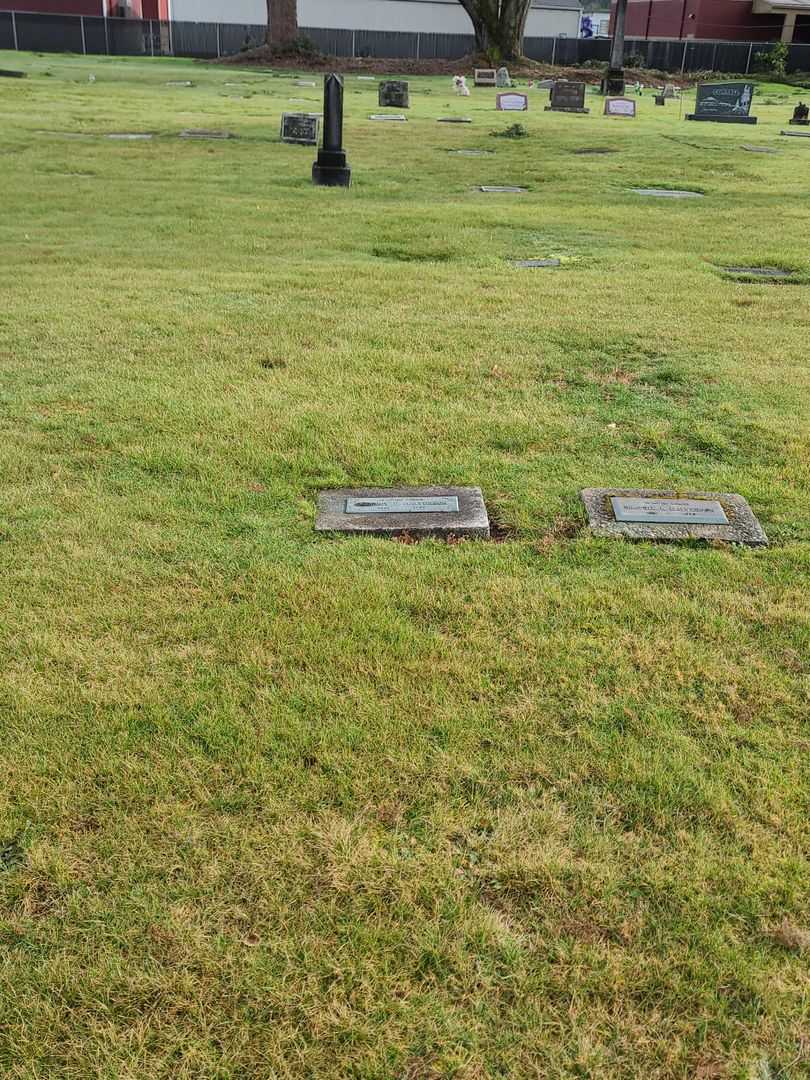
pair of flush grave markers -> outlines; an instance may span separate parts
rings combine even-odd
[[[616,489],[585,489],[580,494],[587,514],[590,531],[597,536],[656,541],[705,540],[759,547],[769,544],[766,535],[745,499],[738,494]],[[320,532],[359,534],[393,537],[397,536],[490,539],[490,522],[481,490],[476,487],[415,487],[398,489],[364,488],[331,490],[320,493],[315,528]]]

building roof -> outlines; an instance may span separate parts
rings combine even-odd
[[[579,11],[582,7],[581,0],[532,0],[531,9],[550,9]]]
[[[754,0],[753,5],[753,13],[758,14],[781,14],[794,13],[810,15],[810,0]]]

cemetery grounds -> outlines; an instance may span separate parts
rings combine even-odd
[[[493,89],[454,98],[448,78],[413,78],[407,124],[374,123],[377,84],[347,77],[345,142],[355,179],[349,192],[311,186],[312,149],[278,142],[281,111],[319,111],[321,90],[262,73],[183,62],[4,54],[0,66],[25,68],[28,80],[0,79],[0,424],[0,759],[0,1073],[9,1078],[638,1078],[792,1078],[810,1075],[808,803],[810,274],[810,140],[779,137],[803,91],[760,85],[752,109],[757,127],[686,122],[645,94],[636,120],[608,119],[592,93],[589,117],[543,112],[548,94],[531,89],[528,114],[495,113]],[[596,540],[587,534],[578,490],[592,485],[741,492],[770,535],[768,550]],[[495,542],[415,543],[315,536],[315,495],[327,486],[481,485],[495,526]],[[721,265],[769,265],[796,271],[785,284],[730,279]],[[632,187],[690,188],[704,199],[643,199]],[[228,129],[231,141],[180,140],[184,128]],[[515,259],[559,258],[559,269],[516,269]],[[478,185],[522,185],[525,195],[481,194]],[[443,115],[470,115],[472,125],[436,124]],[[528,138],[493,136],[519,121]],[[152,140],[108,140],[106,133],[144,133]]]

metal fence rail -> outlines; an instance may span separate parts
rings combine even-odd
[[[130,56],[171,56],[210,59],[230,55],[264,42],[266,26],[144,20],[0,11],[0,49]],[[340,57],[407,59],[458,59],[474,51],[473,35],[313,28],[302,28],[301,34],[310,38],[323,53]],[[760,54],[769,52],[776,43],[629,39],[626,44],[627,59],[641,58],[644,66],[671,72],[716,71],[746,73],[756,70]],[[587,62],[608,63],[610,40],[602,38],[591,39],[526,37],[524,44],[525,55],[540,62],[574,66]],[[793,44],[789,51],[787,71],[810,71],[810,44]]]

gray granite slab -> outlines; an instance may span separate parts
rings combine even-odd
[[[745,499],[740,495],[728,493],[663,491],[646,489],[584,489],[581,493],[592,534],[602,537],[622,537],[634,540],[667,541],[695,540],[718,541],[754,546],[768,546],[767,536]]]
[[[151,140],[154,136],[150,133],[109,133],[104,136],[108,139],[130,141]]]
[[[455,537],[488,539],[490,535],[489,521],[481,490],[476,487],[431,487],[399,488],[353,488],[329,490],[319,493],[315,531],[396,537],[406,535],[417,537]]]
[[[806,139],[810,139],[810,132],[789,131],[781,130],[780,133],[783,136],[793,137]]]
[[[682,198],[702,198],[703,194],[695,191],[667,189],[647,188],[634,188],[633,191],[638,194],[644,196],[679,199]]]
[[[407,122],[407,117],[401,114],[369,114],[369,119],[373,121],[390,121]]]
[[[525,193],[527,189],[521,187],[509,186],[488,186],[480,186],[479,191],[487,193]]]
[[[518,268],[555,268],[561,265],[560,260],[556,258],[547,258],[543,259],[532,259],[518,260],[514,261],[513,265]]]
[[[437,122],[465,124],[472,123],[472,118],[466,117],[460,117],[454,116],[452,117],[446,117],[438,118]]]
[[[757,267],[733,266],[724,266],[720,268],[727,274],[736,276],[757,277],[769,279],[782,278],[788,278],[793,276],[794,271],[788,270],[782,268],[761,266]]]
[[[471,157],[486,156],[493,156],[495,152],[490,150],[470,149],[450,149],[448,152],[455,155]]]
[[[741,148],[745,151],[754,153],[773,154],[779,153],[776,149],[745,144]]]
[[[231,133],[225,130],[193,129],[184,129],[179,133],[179,137],[191,139],[218,139],[222,140],[229,139],[233,137]]]

